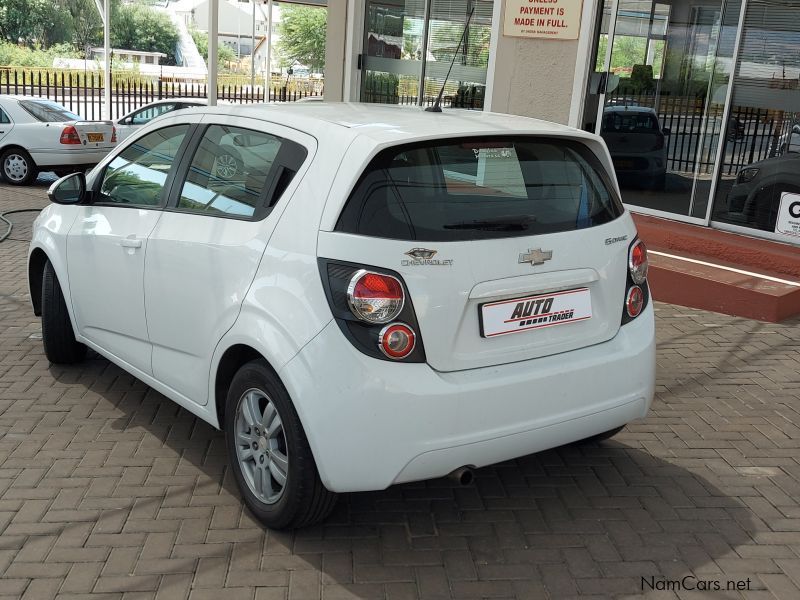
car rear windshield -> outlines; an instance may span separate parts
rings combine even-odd
[[[654,115],[647,113],[625,113],[613,112],[604,116],[603,124],[602,128],[603,132],[654,133],[660,130],[659,124],[657,119]]]
[[[83,120],[80,116],[71,112],[64,107],[54,102],[46,101],[20,100],[19,103],[26,111],[39,121],[46,122],[55,122],[78,121]]]
[[[620,216],[623,210],[597,157],[584,144],[568,140],[514,136],[437,141],[393,147],[379,153],[362,174],[345,206],[336,226],[337,231],[383,238],[426,241],[454,241],[514,237],[582,229],[606,223]]]

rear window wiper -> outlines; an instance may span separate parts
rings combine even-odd
[[[504,231],[502,232],[515,231],[524,231],[528,230],[530,224],[538,220],[534,217],[528,217],[522,216],[513,220],[505,219],[481,220],[448,224],[443,225],[443,229],[462,230]]]

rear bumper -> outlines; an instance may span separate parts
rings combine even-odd
[[[651,303],[640,317],[620,330],[612,340],[579,350],[517,363],[450,373],[438,373],[425,364],[398,364],[372,359],[355,350],[332,322],[279,372],[296,405],[310,443],[324,484],[332,491],[342,492],[384,489],[391,484],[440,477],[461,466],[485,466],[579,440],[645,416],[654,393],[655,367],[654,313]]]

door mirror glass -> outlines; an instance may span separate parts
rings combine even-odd
[[[61,178],[54,182],[48,190],[48,197],[51,202],[61,204],[77,204],[83,201],[86,195],[86,184],[85,175],[79,172],[71,174]]]

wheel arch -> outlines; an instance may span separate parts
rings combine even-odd
[[[263,360],[271,370],[275,371],[266,357],[260,352],[251,346],[243,343],[237,343],[226,349],[222,355],[217,365],[213,384],[215,408],[219,427],[223,429],[227,392],[237,371],[245,364],[254,360]]]
[[[7,151],[12,149],[16,149],[20,150],[26,154],[30,158],[36,168],[37,165],[36,162],[29,151],[25,148],[19,144],[12,143],[0,147],[0,156]]]
[[[41,316],[41,311],[42,279],[45,266],[49,258],[43,249],[36,247],[31,251],[28,261],[28,278],[29,290],[34,313],[35,316]]]

